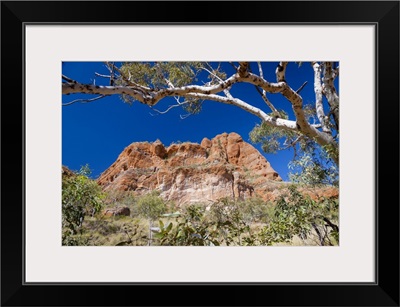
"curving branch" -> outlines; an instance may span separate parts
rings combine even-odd
[[[211,94],[210,95],[198,93],[189,93],[183,96],[188,97],[201,99],[206,100],[210,100],[223,103],[225,104],[234,105],[241,108],[246,111],[258,117],[270,125],[288,130],[296,131],[297,130],[295,121],[271,117],[266,113],[260,109],[238,98],[232,98]]]
[[[102,95],[89,99],[78,99],[65,103],[62,104],[62,106],[68,106],[78,102],[83,103],[87,103],[95,101],[103,98],[108,96],[110,95]]]
[[[62,75],[62,79],[68,82],[72,83],[76,83],[76,81],[64,75]]]
[[[263,89],[261,93],[260,89],[256,86],[256,89],[261,96],[264,101],[268,106],[277,118],[278,116],[279,118],[279,113],[277,109],[274,106],[269,100],[266,95],[266,91]],[[258,66],[259,70],[260,78],[264,79],[263,74],[263,70],[260,62],[258,62]]]
[[[165,77],[163,73],[162,72],[161,68],[158,64],[157,62],[155,65],[156,69],[157,67],[158,74],[162,77],[169,87],[174,88],[175,88],[175,87],[169,79]]]
[[[202,69],[209,73],[211,75],[219,81],[219,83],[223,83],[224,81],[217,75],[208,69],[204,67],[202,67]],[[230,93],[229,89],[224,89],[223,91],[225,95],[229,98],[233,98],[233,97]]]
[[[332,146],[331,155],[333,160],[337,163],[339,158],[338,145],[335,141],[331,134],[322,132],[317,129],[315,125],[309,124],[305,115],[302,105],[303,104],[302,97],[291,88],[286,82],[270,83],[253,74],[249,73],[248,77],[244,78],[241,78],[241,81],[245,81],[259,86],[267,91],[270,90],[275,93],[279,92],[292,104],[292,108],[294,112],[296,119],[296,126],[298,131],[299,131],[308,137],[315,140],[319,145],[324,146],[328,145]]]
[[[179,107],[183,107],[182,106],[187,104],[189,102],[185,101],[181,102],[180,99],[180,97],[174,97],[177,103],[169,106],[168,108],[163,111],[161,111],[153,107],[150,107],[152,110],[159,114],[164,114],[168,113],[171,109]],[[151,115],[153,115],[152,113]],[[182,119],[182,116],[181,117]]]
[[[169,106],[166,110],[162,111],[159,110],[152,107],[151,108],[151,109],[159,114],[164,114],[168,113],[171,109],[178,107],[180,107],[185,103],[179,103],[181,104],[177,104]]]
[[[189,93],[199,93],[208,95],[209,94],[215,94],[220,92],[232,86],[233,84],[241,81],[238,75],[235,74],[229,78],[225,80],[225,81],[215,85],[206,86],[194,85],[161,89],[154,92],[154,98],[157,102],[161,99],[168,96],[182,96]]]

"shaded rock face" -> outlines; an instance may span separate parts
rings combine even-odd
[[[211,139],[204,138],[200,144],[190,143],[173,144],[166,148],[159,140],[153,143],[143,142],[133,143],[124,149],[117,159],[97,180],[104,190],[134,191],[139,195],[155,189],[160,191],[163,198],[181,204],[199,202],[208,203],[224,197],[233,197],[237,199],[244,199],[258,195],[265,197],[265,192],[270,189],[272,183],[276,184],[282,180],[278,173],[273,169],[268,161],[251,145],[243,140],[241,136],[236,133],[223,133]]]
[[[67,167],[66,166],[62,166],[62,176],[63,178],[67,178],[75,176],[76,174]]]
[[[130,209],[127,207],[116,207],[114,208],[108,208],[103,211],[103,215],[106,216],[129,216],[130,214]]]

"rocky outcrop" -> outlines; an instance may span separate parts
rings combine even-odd
[[[256,148],[244,141],[241,136],[236,133],[223,133],[211,139],[204,138],[200,144],[189,142],[171,145],[166,147],[158,140],[152,143],[146,142],[133,143],[124,149],[115,162],[104,172],[100,176],[97,181],[106,191],[118,190],[123,191],[133,191],[140,195],[152,190],[159,190],[164,199],[174,201],[179,204],[198,202],[211,202],[223,197],[233,197],[237,199],[243,199],[257,195],[268,198],[276,186],[283,180]]]
[[[130,214],[130,209],[127,207],[116,207],[114,208],[108,208],[103,211],[103,215],[106,216],[129,216]]]
[[[62,178],[69,178],[75,176],[77,175],[67,167],[66,166],[62,166]]]

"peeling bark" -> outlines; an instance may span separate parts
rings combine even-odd
[[[89,94],[111,95],[120,94],[125,94],[131,96],[137,100],[147,104],[152,105],[151,102],[154,99],[151,95],[144,92],[140,89],[132,87],[126,86],[102,86],[86,84],[65,82],[66,83],[62,83],[62,94],[82,93]]]
[[[317,117],[321,125],[323,132],[330,133],[331,133],[329,127],[327,127],[327,122],[324,111],[323,106],[323,100],[321,78],[321,69],[320,65],[316,62],[312,62],[312,66],[314,70],[314,83],[315,101],[316,111]]]
[[[327,99],[329,105],[331,109],[331,111],[336,127],[337,130],[339,130],[339,98],[336,92],[336,90],[333,83],[334,79],[338,73],[338,69],[337,71],[333,71],[332,67],[333,63],[331,62],[325,62],[324,77],[323,88],[323,92]]]
[[[275,72],[276,74],[276,78],[277,82],[286,82],[285,77],[286,69],[286,65],[287,67],[288,62],[280,62],[277,67]]]
[[[238,71],[238,75],[243,78],[247,76],[249,72],[248,71],[249,67],[249,63],[247,62],[240,62],[239,65]]]

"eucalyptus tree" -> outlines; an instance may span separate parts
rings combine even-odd
[[[162,114],[176,107],[181,107],[189,114],[200,113],[203,101],[208,101],[233,105],[258,117],[261,121],[250,134],[251,141],[262,144],[263,151],[272,152],[291,147],[295,149],[295,159],[291,165],[292,169],[301,168],[301,173],[293,173],[293,179],[299,181],[304,180],[309,183],[319,183],[324,182],[337,183],[339,156],[339,97],[334,81],[339,75],[339,67],[333,62],[310,62],[313,73],[312,77],[314,93],[313,104],[305,104],[301,93],[308,80],[296,90],[287,82],[286,72],[288,65],[307,65],[300,62],[287,62],[281,61],[274,69],[275,80],[267,80],[264,66],[259,62],[230,62],[227,70],[227,63],[205,62],[127,62],[117,65],[111,62],[104,62],[110,73],[106,74],[94,73],[99,77],[108,79],[108,85],[85,84],[62,74],[62,93],[66,95],[76,93],[98,95],[87,99],[77,99],[63,104],[67,106],[79,102],[94,101],[112,95],[119,95],[128,104],[137,101]],[[256,106],[253,102],[233,94],[233,89],[243,83],[250,84],[265,103],[263,107]],[[282,108],[278,108],[271,98],[272,94],[282,95],[292,110],[291,115]],[[168,97],[173,97],[176,102],[165,110],[157,110],[157,103]],[[310,176],[304,176],[308,172]]]

